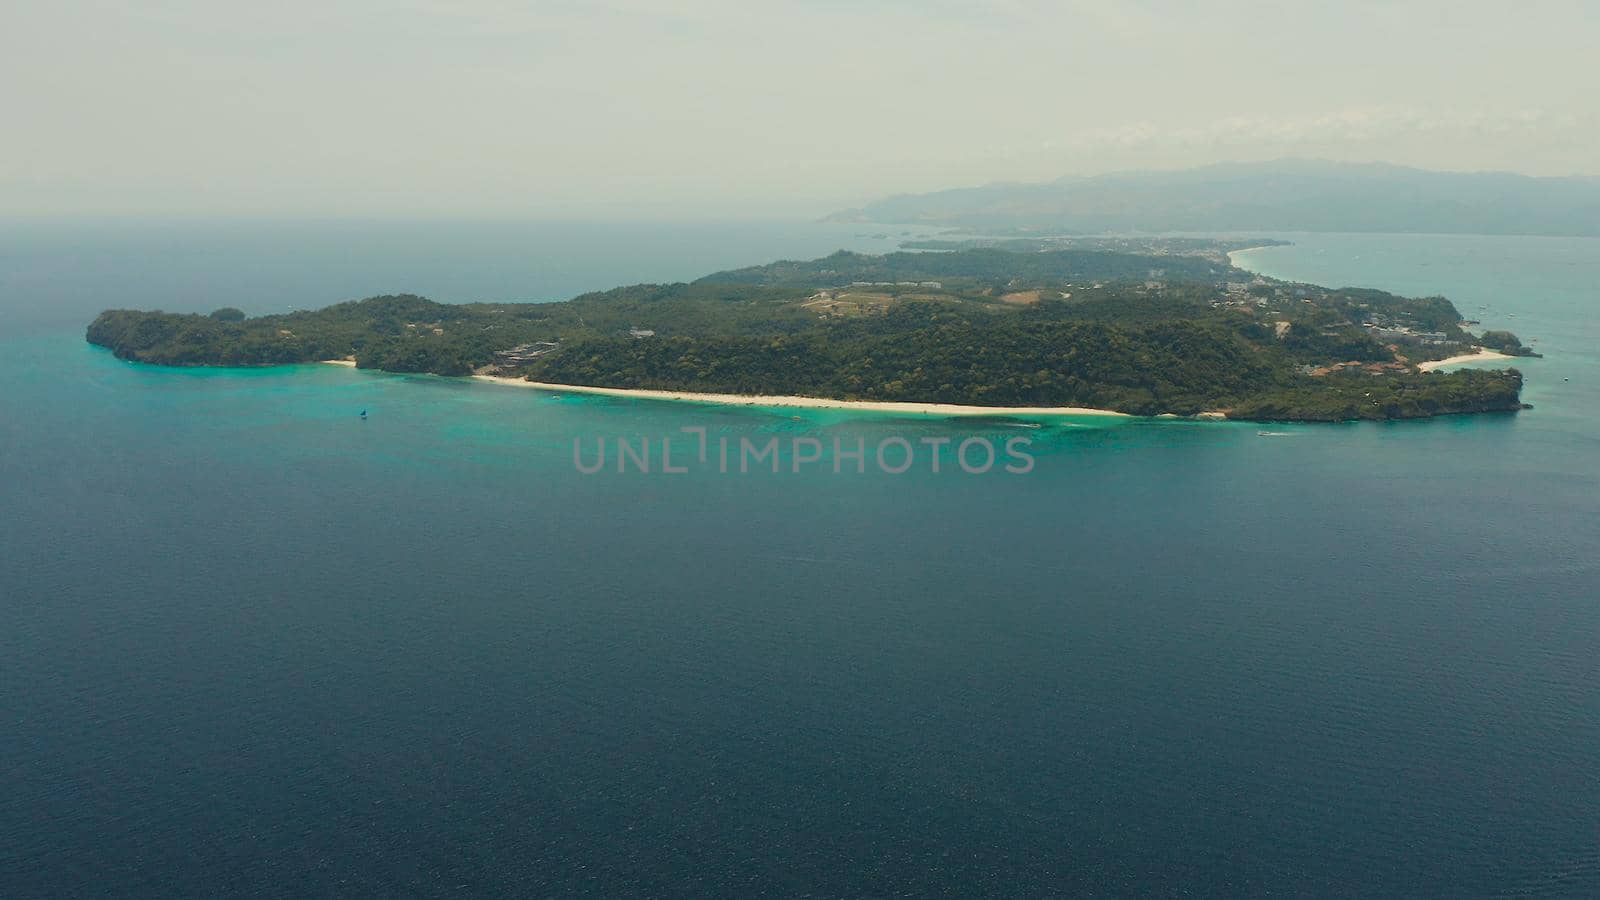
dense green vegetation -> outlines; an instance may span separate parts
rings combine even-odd
[[[530,341],[584,338],[623,332],[635,325],[668,334],[676,332],[763,333],[810,326],[814,318],[794,304],[797,291],[682,285],[638,285],[582,296],[560,304],[441,304],[413,295],[380,296],[307,311],[230,321],[213,316],[111,310],[101,314],[88,329],[89,342],[112,348],[121,358],[167,365],[271,365],[354,357],[362,368],[450,375],[467,374],[492,362],[496,352]]]
[[[842,398],[1016,406],[1093,406],[1141,413],[1196,412],[1272,385],[1274,371],[1246,341],[1218,326],[1175,321],[1122,325],[1102,322],[1053,320],[1037,316],[973,315],[941,303],[912,301],[881,316],[852,318],[792,335],[685,337],[639,340],[614,336],[583,342],[532,367],[532,376],[552,382],[736,393],[794,393]]]
[[[1540,355],[1522,344],[1519,338],[1513,332],[1502,330],[1490,330],[1485,332],[1477,339],[1482,346],[1513,356],[1536,357]]]
[[[1484,371],[1465,369],[1450,373],[1409,373],[1377,378],[1358,373],[1329,377],[1314,385],[1304,383],[1285,387],[1250,398],[1231,408],[1230,418],[1257,420],[1338,421],[1357,419],[1392,419],[1417,418],[1448,414],[1510,411],[1522,408],[1519,398],[1523,379],[1518,370]]]
[[[785,262],[715,274],[690,284],[631,286],[548,304],[440,304],[412,295],[376,297],[317,310],[248,318],[227,307],[209,315],[111,310],[90,324],[87,338],[129,360],[170,365],[267,365],[352,357],[363,368],[451,375],[491,372],[575,385],[1005,406],[1087,406],[1147,415],[1225,410],[1237,418],[1327,420],[1406,417],[1519,408],[1520,374],[1509,372],[1419,373],[1410,362],[1440,357],[1473,337],[1460,329],[1460,315],[1443,297],[1412,301],[1375,291],[1328,289],[1260,280],[1204,256],[1158,256],[1075,250],[1016,252],[976,249],[949,253],[839,254],[808,262]]]
[[[785,261],[716,273],[698,280],[705,282],[824,287],[860,282],[938,281],[946,287],[1007,283],[1055,283],[1087,279],[1104,280],[1160,278],[1211,283],[1229,274],[1226,266],[1198,256],[1154,256],[1090,250],[1049,250],[1037,252],[1012,252],[1004,249],[976,248],[956,252],[922,253],[900,252],[877,256],[842,251],[813,261]]]

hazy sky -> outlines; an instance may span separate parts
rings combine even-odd
[[[1542,174],[1599,174],[1600,13],[1584,2],[1161,2],[882,0],[804,2],[596,0],[252,0],[0,0],[0,215],[136,213],[566,217],[818,215],[889,193],[1107,171],[1292,155]]]

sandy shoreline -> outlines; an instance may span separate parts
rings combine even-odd
[[[642,399],[759,407],[821,408],[952,416],[1028,415],[1033,416],[1103,416],[1133,418],[1129,414],[1108,410],[1074,407],[991,407],[933,403],[856,401],[781,395],[738,395],[640,389],[627,389],[534,382],[518,378],[488,375],[471,375],[472,380],[558,393],[580,393]],[[355,367],[353,359],[322,360],[324,364]]]
[[[1454,356],[1439,360],[1423,362],[1418,364],[1418,369],[1425,372],[1434,370],[1444,366],[1467,363],[1514,359],[1514,357],[1488,349],[1482,349],[1473,353]]]
[[[736,395],[639,389],[624,389],[535,382],[502,376],[474,375],[475,380],[550,392],[581,393],[642,399],[757,407],[818,408],[949,416],[986,416],[1009,415],[1044,416],[1105,416],[1131,418],[1128,414],[1107,410],[1072,407],[990,407],[932,403],[851,401],[795,396],[767,395]]]
[[[1227,251],[1226,255],[1230,263],[1233,264],[1233,258],[1235,254],[1270,248],[1283,245],[1268,244],[1248,247]]]

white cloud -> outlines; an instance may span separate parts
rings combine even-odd
[[[1134,167],[1173,166],[1294,153],[1452,168],[1507,168],[1540,173],[1592,170],[1597,128],[1589,86],[1600,80],[1600,23],[1577,6],[1544,4],[1541,16],[1486,3],[1301,4],[1232,2],[1204,7],[1165,2],[885,0],[403,0],[283,0],[246,6],[191,0],[153,0],[140,4],[68,0],[19,8],[0,32],[0,110],[9,126],[0,148],[0,209],[40,211],[151,208],[326,212],[507,214],[671,206],[700,211],[818,213],[890,192]]]

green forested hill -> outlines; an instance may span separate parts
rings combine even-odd
[[[981,248],[947,252],[899,252],[876,256],[843,251],[813,261],[784,261],[715,273],[699,279],[697,283],[730,283],[816,287],[862,282],[940,281],[956,287],[1015,281],[1049,283],[1083,280],[1139,280],[1154,278],[1189,281],[1214,282],[1233,277],[1247,280],[1249,274],[1196,256],[1155,256],[1076,250],[1049,250],[1034,252],[1013,252],[1001,249]]]

